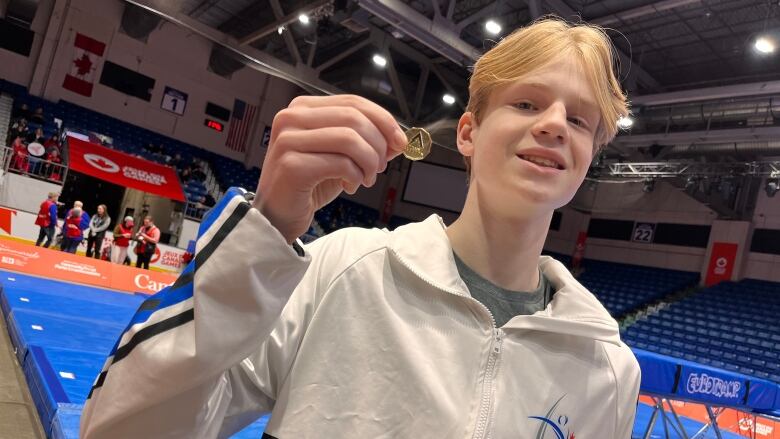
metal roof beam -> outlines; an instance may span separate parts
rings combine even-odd
[[[780,81],[755,82],[754,83],[696,89],[656,94],[633,96],[631,98],[631,102],[633,106],[652,106],[694,102],[741,97],[757,96],[773,94],[780,94]]]
[[[626,20],[630,20],[639,18],[659,12],[691,4],[699,4],[703,0],[663,0],[654,3],[630,9],[605,16],[587,20],[591,23],[603,26],[607,26],[622,22]]]
[[[636,80],[640,83],[652,89],[661,89],[664,87],[645,70],[631,59],[632,58],[616,47],[615,51],[619,58],[621,65],[628,67],[628,74],[632,75],[636,75]],[[580,17],[580,14],[567,5],[563,0],[545,0],[555,11],[563,17],[569,19],[576,17]]]

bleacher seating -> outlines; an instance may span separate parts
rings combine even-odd
[[[692,286],[698,282],[699,274],[697,273],[632,265],[592,260],[585,260],[583,264],[584,271],[577,279],[594,294],[614,317],[619,317],[652,303],[665,296]]]
[[[145,296],[113,292],[97,288],[71,284],[14,273],[0,271],[0,307],[7,323],[9,333],[24,373],[31,395],[47,437],[54,439],[78,439],[79,418],[88,393],[108,354]],[[265,416],[232,437],[237,438],[260,438],[268,420]]]
[[[627,344],[635,347],[765,379],[780,383],[780,327],[777,323],[777,316],[780,312],[780,284],[755,280],[744,280],[739,282],[724,282],[676,302],[645,320],[640,320],[625,331],[623,337]]]
[[[66,127],[96,132],[112,138],[112,147],[129,154],[137,155],[149,160],[160,162],[161,156],[148,152],[144,147],[149,144],[164,145],[166,154],[172,156],[177,153],[181,155],[183,164],[189,164],[194,157],[209,162],[216,172],[221,192],[234,185],[254,190],[261,171],[256,167],[247,170],[242,163],[117,119],[63,100],[57,103],[50,102],[29,94],[25,87],[0,79],[0,91],[14,96],[14,106],[25,104],[32,110],[42,107],[47,118],[47,122],[44,126],[44,133],[48,136],[55,132],[54,118],[62,119]],[[29,129],[34,130],[38,126],[32,123]]]

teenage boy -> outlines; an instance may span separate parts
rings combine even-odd
[[[639,367],[629,348],[620,341],[617,324],[597,300],[557,261],[540,255],[553,211],[570,201],[583,180],[595,151],[614,137],[618,117],[627,113],[625,97],[613,73],[611,43],[598,28],[547,19],[515,32],[486,53],[474,67],[467,110],[458,123],[457,144],[470,166],[470,187],[462,215],[449,228],[436,216],[394,230],[343,229],[303,247],[295,239],[307,230],[315,212],[344,190],[353,194],[360,185],[371,186],[388,162],[403,150],[406,139],[391,115],[375,104],[354,96],[300,97],[277,115],[256,196],[232,189],[202,224],[194,262],[169,290],[146,301],[125,332],[94,385],[82,418],[81,437],[227,437],[270,410],[265,438],[630,438],[638,396]]]

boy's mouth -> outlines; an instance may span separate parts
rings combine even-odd
[[[546,167],[560,170],[564,169],[562,165],[550,159],[535,156],[520,154],[517,156],[522,159],[542,167]]]

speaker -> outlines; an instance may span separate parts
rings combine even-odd
[[[235,53],[217,44],[213,44],[209,60],[209,69],[216,74],[228,78],[234,73],[244,67],[245,63]]]
[[[161,18],[155,14],[133,4],[126,3],[121,20],[121,29],[124,33],[133,38],[145,42],[152,31],[159,25]]]

